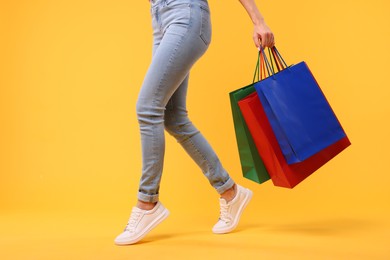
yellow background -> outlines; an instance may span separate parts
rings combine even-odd
[[[211,228],[219,214],[218,196],[197,167],[173,138],[167,135],[165,168],[161,188],[161,199],[172,215],[137,246],[115,247],[112,240],[123,228],[135,202],[141,166],[139,133],[135,112],[135,102],[151,57],[152,33],[148,2],[144,0],[81,1],[27,0],[0,1],[0,259],[136,259],[153,256],[157,259],[208,259],[235,259],[235,255],[249,259],[359,259],[389,259],[390,218],[389,124],[390,108],[389,59],[390,33],[389,0],[363,1],[359,0],[335,1],[287,0],[257,1],[260,9],[275,34],[278,49],[289,64],[307,61],[352,142],[352,146],[292,190],[276,187],[270,182],[260,185],[242,178],[235,140],[228,93],[251,82],[257,51],[253,46],[251,21],[237,0],[210,0],[213,28],[213,40],[208,52],[193,68],[190,80],[188,103],[191,118],[213,146],[227,170],[236,181],[254,191],[254,199],[244,214],[237,232],[223,236],[212,235]]]

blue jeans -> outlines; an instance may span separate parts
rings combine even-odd
[[[210,13],[207,0],[151,0],[151,10],[154,42],[153,49],[153,58],[144,80],[137,102],[136,110],[141,133],[142,153],[142,174],[139,187],[138,199],[147,202],[154,202],[158,201],[160,182],[162,174],[165,146],[164,129],[176,139],[201,169],[213,187],[221,194],[234,185],[233,181],[222,166],[219,159],[208,142],[189,119],[186,107],[186,100],[190,69],[194,64],[205,52],[210,44],[211,32]]]

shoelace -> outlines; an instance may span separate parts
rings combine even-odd
[[[133,232],[134,231],[139,219],[141,215],[141,213],[137,212],[132,212],[130,216],[129,220],[124,230],[125,231]]]
[[[221,207],[220,210],[220,217],[219,219],[227,223],[229,223],[231,221],[231,217],[229,213],[228,212],[229,205],[225,204],[221,204],[220,207]]]

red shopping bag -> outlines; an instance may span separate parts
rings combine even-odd
[[[288,164],[283,154],[275,135],[269,122],[257,93],[253,93],[238,102],[240,109],[251,134],[257,149],[275,186],[290,188],[292,188],[301,182],[310,175],[346,148],[351,144],[347,136],[303,161],[298,163]]]

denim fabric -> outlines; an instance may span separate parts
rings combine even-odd
[[[210,44],[211,34],[210,11],[206,0],[151,0],[151,9],[153,32],[153,57],[140,91],[136,106],[138,121],[140,126],[142,149],[142,160],[143,166],[138,195],[138,199],[147,202],[154,202],[158,201],[160,182],[162,174],[165,146],[164,129],[178,141],[200,168],[211,184],[220,194],[233,186],[234,182],[222,166],[217,156],[205,138],[189,119],[186,107],[186,99],[189,77],[189,71],[194,64],[205,52]]]

